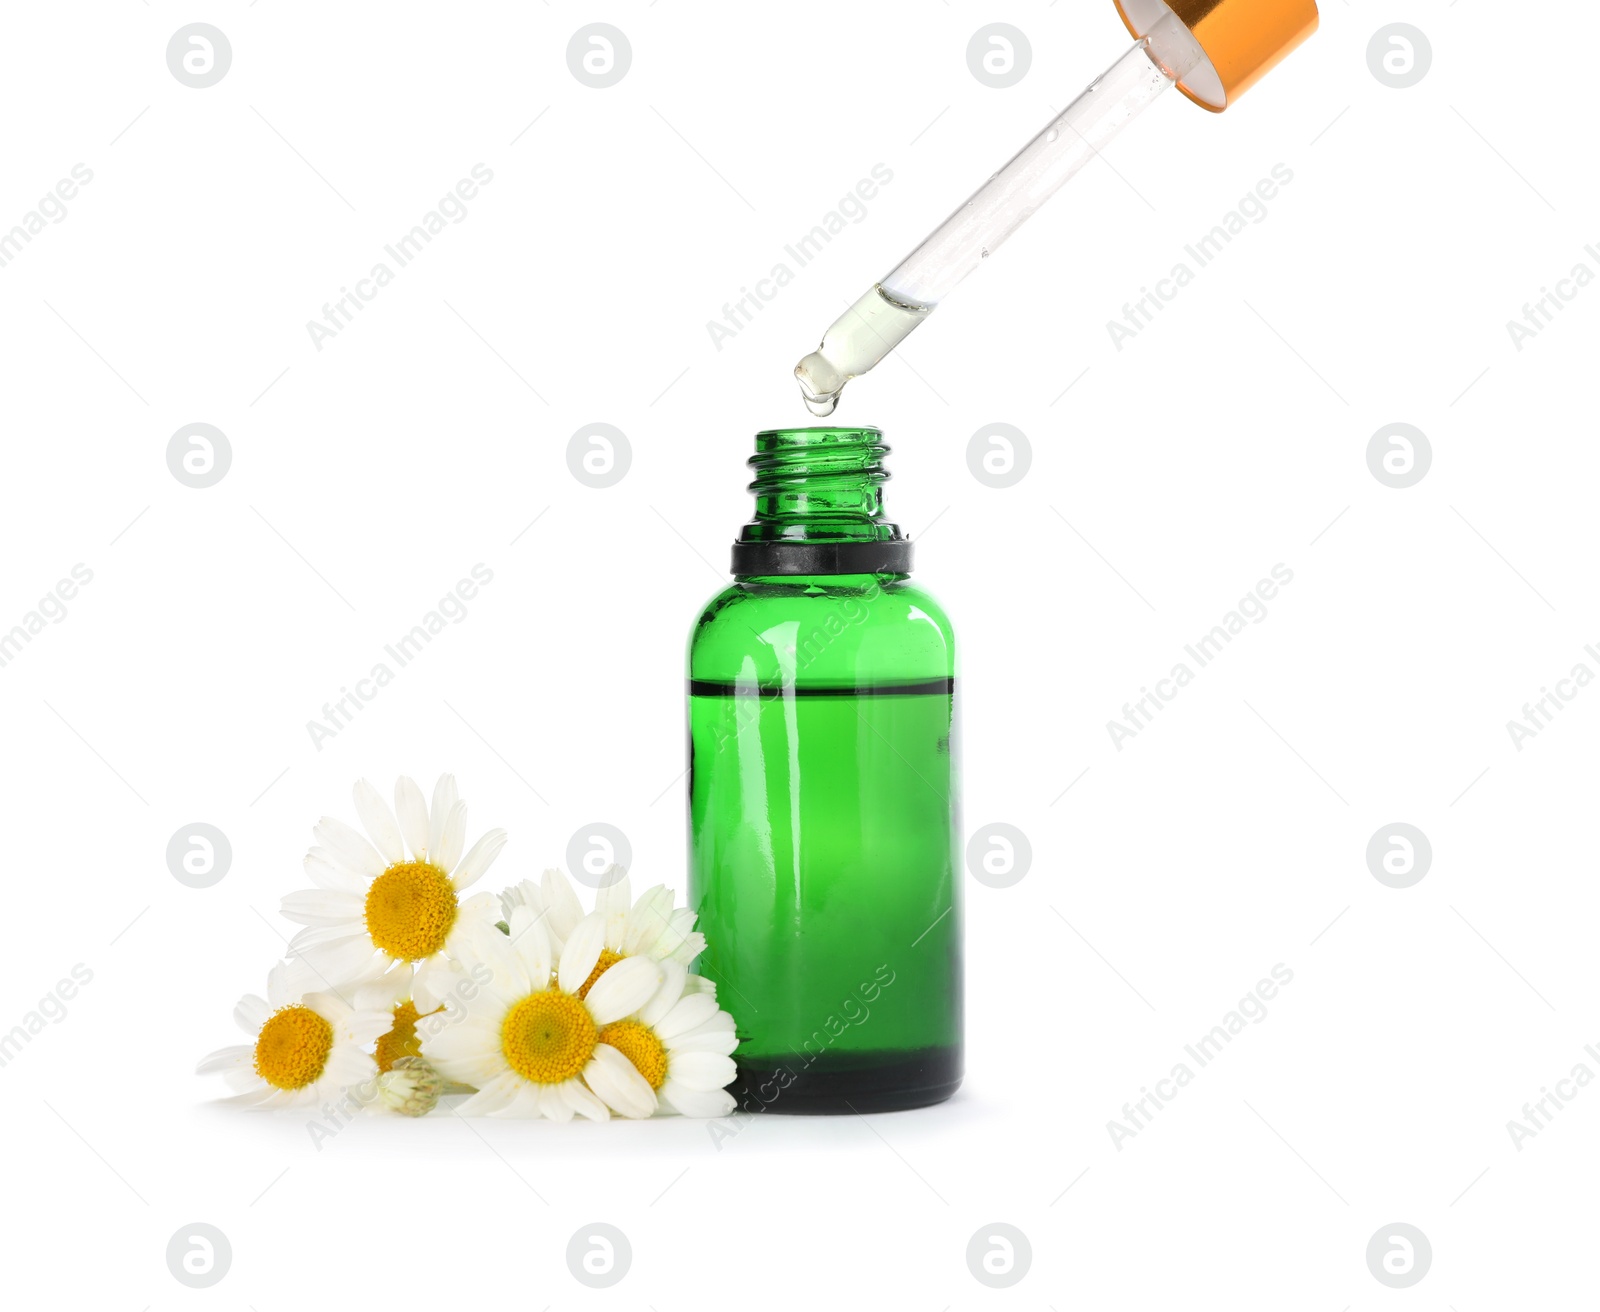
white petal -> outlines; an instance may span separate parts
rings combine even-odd
[[[648,1082],[618,1049],[603,1043],[597,1045],[583,1075],[585,1082],[612,1110],[626,1117],[637,1119],[650,1116],[656,1108],[656,1097]]]
[[[716,1015],[719,1009],[714,998],[704,994],[694,994],[683,998],[655,1027],[659,1038],[665,1042],[680,1034],[693,1030]]]
[[[274,1010],[260,995],[245,994],[234,1009],[233,1017],[239,1028],[254,1039]]]
[[[330,891],[359,894],[364,894],[368,881],[357,873],[344,869],[335,863],[330,854],[319,848],[312,848],[303,859],[303,866],[309,878],[319,887]]]
[[[222,1073],[225,1084],[232,1094],[241,1094],[260,1087],[264,1083],[256,1073],[252,1059],[248,1058],[243,1062],[236,1066],[225,1069]]]
[[[494,924],[479,916],[459,917],[446,942],[447,954],[472,979],[498,994],[510,988],[513,976],[525,980],[526,972],[507,938]],[[461,982],[452,971],[450,987],[459,987]],[[500,978],[494,977],[497,968],[510,973]],[[461,1001],[471,1001],[471,996],[462,996]]]
[[[457,1110],[462,1115],[490,1115],[498,1113],[514,1100],[523,1081],[513,1072],[506,1071],[479,1088],[478,1092],[466,1100]]]
[[[472,1086],[483,1091],[501,1076],[508,1073],[504,1054],[497,1050],[487,1054],[468,1055],[458,1059],[443,1057],[436,1049],[436,1034],[424,1040],[421,1046],[422,1055],[448,1080]]]
[[[393,1024],[393,1013],[392,1008],[384,1007],[380,1009],[352,1008],[339,1031],[344,1038],[358,1048],[366,1048],[391,1029]]]
[[[499,929],[500,901],[496,895],[485,892],[466,898],[460,902],[456,919],[446,937],[442,956],[469,965],[482,956],[478,944],[498,940],[503,944],[507,936]]]
[[[500,910],[500,897],[485,890],[462,899],[459,904],[461,915],[458,919],[471,918],[490,926],[494,925]]]
[[[374,1080],[378,1072],[375,1060],[372,1056],[349,1046],[337,1046],[329,1056],[322,1078],[341,1091],[355,1085],[367,1084]]]
[[[331,942],[299,945],[301,936],[297,935],[293,945],[301,969],[308,974],[312,983],[329,991],[347,990],[350,986],[365,982],[376,975],[389,958],[376,955],[370,940],[364,934]]]
[[[715,1118],[731,1114],[736,1106],[735,1098],[724,1091],[691,1089],[669,1077],[659,1092],[660,1099],[671,1106],[681,1114],[690,1117]]]
[[[355,926],[345,925],[330,925],[308,926],[296,931],[290,941],[291,954],[296,953],[307,947],[331,944],[354,938],[367,938],[364,924]]]
[[[511,1099],[502,1108],[490,1114],[497,1117],[511,1119],[537,1119],[543,1115],[539,1097],[539,1086],[531,1084],[517,1076],[516,1083]]]
[[[449,875],[461,860],[467,824],[467,807],[465,802],[457,801],[448,814],[438,850],[434,858],[436,864]]]
[[[615,951],[621,952],[626,933],[627,917],[632,905],[631,882],[625,870],[614,864],[602,878],[602,885],[595,892],[595,911],[605,917],[606,928],[605,945]]]
[[[221,1105],[252,1109],[262,1108],[277,1097],[279,1091],[263,1082],[258,1088],[221,1100]]]
[[[424,1047],[429,1060],[453,1064],[491,1060],[502,1054],[498,1034],[492,1027],[460,1021],[445,1026],[438,1032],[427,1037]]]
[[[658,1020],[672,1009],[683,995],[687,979],[686,970],[681,963],[668,961],[662,962],[663,980],[657,992],[639,1012],[639,1018],[642,1023],[653,1028]]]
[[[523,974],[524,993],[548,988],[553,965],[549,939],[539,915],[530,908],[524,907],[516,910],[509,924],[510,935],[506,945],[512,951],[508,954],[520,963]],[[485,944],[493,941],[485,938]]]
[[[597,1045],[595,1052],[585,1067],[582,1077],[586,1085],[604,1103],[610,1108],[613,1099],[626,1100],[626,1087],[621,1084],[621,1075],[614,1064],[600,1061],[598,1056],[601,1046],[610,1049],[610,1045]]]
[[[372,843],[387,865],[402,863],[405,858],[403,839],[393,811],[369,781],[361,779],[354,786],[353,792],[356,811]]]
[[[211,1052],[197,1064],[196,1073],[200,1075],[212,1074],[231,1069],[250,1062],[254,1051],[250,1045],[234,1045]]]
[[[456,943],[453,957],[463,974],[453,977],[450,997],[440,996],[447,1005],[455,1005],[452,1001],[469,1006],[479,1006],[478,995],[485,995],[508,1007],[533,991],[548,987],[548,976],[536,984],[519,947],[497,929],[492,929],[499,943],[475,930],[470,938]]]
[[[597,1024],[602,1026],[633,1014],[647,1003],[661,983],[662,971],[658,964],[644,957],[629,957],[617,963],[601,975],[587,995],[586,1002]]]
[[[539,1105],[541,1113],[547,1118],[558,1123],[571,1122],[575,1112],[574,1104],[564,1096],[560,1085],[546,1085],[539,1088]]]
[[[741,1042],[737,1034],[732,1028],[713,1028],[707,1027],[673,1039],[669,1047],[671,1053],[706,1052],[727,1056],[732,1054]]]
[[[458,890],[465,889],[477,881],[494,862],[507,842],[507,832],[503,829],[493,829],[482,835],[459,863],[452,867],[452,880]],[[531,881],[523,881],[528,888],[533,888]]]
[[[364,903],[362,898],[354,893],[334,892],[323,889],[301,890],[287,895],[281,899],[280,912],[288,919],[299,924],[310,926],[348,925],[358,929],[364,922]]]
[[[584,914],[580,903],[570,881],[559,869],[547,869],[541,875],[541,888],[544,906],[548,913],[548,927],[553,943],[563,943]]]
[[[314,990],[301,995],[297,1004],[312,1010],[328,1022],[334,1028],[336,1035],[353,1012],[353,1007],[345,1003],[332,991]]]
[[[427,1014],[435,1010],[451,992],[459,978],[464,978],[465,974],[456,964],[437,955],[418,964],[411,985],[411,996],[419,1014]]]
[[[354,828],[335,818],[324,816],[313,830],[314,836],[331,857],[334,863],[366,878],[372,878],[383,872],[386,867],[382,857],[367,839]]]
[[[670,957],[687,965],[693,962],[706,949],[706,941],[704,935],[697,931],[690,931],[684,937],[670,952]]]
[[[628,916],[627,927],[622,950],[630,955],[649,952],[663,932],[669,928],[673,896],[665,886],[657,885],[641,896]]]
[[[596,967],[603,947],[606,929],[606,919],[598,910],[579,921],[565,942],[560,957],[558,981],[563,990],[575,994]]]
[[[303,990],[298,987],[298,980],[288,961],[280,961],[269,971],[267,989],[267,1000],[274,1011],[298,1001],[300,994]]]
[[[568,1080],[557,1087],[565,1101],[570,1105],[577,1114],[593,1121],[603,1121],[609,1119],[610,1112],[605,1103],[580,1080]]]
[[[681,1033],[672,1040],[675,1045],[705,1034],[732,1034],[736,1032],[736,1026],[732,1016],[725,1011],[718,1010],[707,1020],[695,1028]]]
[[[707,1052],[672,1053],[669,1062],[669,1069],[672,1080],[689,1088],[703,1090],[720,1089],[732,1082],[738,1073],[731,1057]]]
[[[429,831],[427,851],[431,860],[438,862],[448,821],[459,797],[454,775],[445,773],[437,780],[429,813]]]
[[[481,1030],[486,1034],[498,1034],[498,1022],[503,1018],[503,1004],[476,997],[473,1003],[464,1003],[459,998],[453,997],[441,1005],[425,1011],[420,1008],[415,1030],[419,1043],[425,1046],[435,1037],[459,1027],[467,1027]]]
[[[659,960],[679,953],[689,939],[693,924],[693,915],[684,908],[672,908],[672,894],[663,887],[660,892],[652,891],[656,899],[653,905],[661,912],[657,935],[653,937],[646,935],[640,949]],[[695,954],[691,952],[679,958],[687,964]]]
[[[696,914],[686,907],[675,907],[669,915],[669,941],[675,945],[671,950],[672,955],[688,964],[704,947],[704,936],[695,933]],[[664,952],[658,952],[657,956],[668,955]],[[691,949],[690,944],[699,943]]]
[[[532,906],[536,912],[543,910],[543,903],[537,886],[531,879],[525,879],[502,890],[500,896],[501,918],[508,922],[514,910],[523,906]],[[467,864],[464,859],[463,868]],[[467,861],[471,858],[470,852]]]
[[[428,809],[420,789],[412,778],[403,775],[397,780],[395,792],[395,809],[400,827],[407,846],[415,859],[423,859],[428,852],[429,834]]]
[[[414,972],[410,966],[399,966],[362,983],[352,991],[352,1002],[359,1010],[392,1009],[411,997]]]

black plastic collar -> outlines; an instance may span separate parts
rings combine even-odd
[[[738,577],[801,575],[904,574],[911,572],[913,551],[910,540],[898,539],[893,541],[828,543],[812,542],[738,542],[733,545],[731,572]]]

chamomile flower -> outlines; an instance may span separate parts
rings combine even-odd
[[[681,962],[663,961],[664,980],[655,995],[635,1015],[606,1025],[600,1030],[600,1041],[619,1050],[650,1086],[660,1112],[711,1118],[729,1115],[737,1104],[726,1088],[737,1072],[731,1054],[739,1042],[731,1015],[718,1008],[714,995],[688,986],[691,979]]]
[[[340,1098],[348,1088],[374,1080],[378,1071],[368,1048],[392,1023],[388,1012],[355,1008],[331,993],[300,993],[295,985],[305,976],[288,961],[270,971],[266,999],[247,993],[234,1010],[234,1018],[252,1042],[217,1050],[199,1062],[197,1074],[222,1073],[236,1096],[227,1100],[236,1105],[267,1109],[319,1104]]]
[[[641,1010],[654,995],[663,977],[663,967],[643,956],[617,963],[580,996],[578,988],[587,985],[601,955],[604,927],[597,914],[580,919],[557,957],[540,913],[525,904],[512,909],[508,933],[476,923],[464,933],[460,959],[466,969],[487,965],[490,981],[467,996],[458,991],[446,999],[444,1017],[422,1038],[422,1056],[445,1078],[479,1090],[458,1109],[462,1115],[543,1116],[564,1122],[576,1115],[603,1121],[614,1111],[633,1118],[650,1115],[656,1095],[626,1056],[601,1038],[604,1028]]]
[[[291,949],[317,977],[331,985],[367,983],[392,973],[397,976],[395,998],[410,997],[419,1013],[431,1012],[439,1003],[438,991],[448,986],[448,962],[455,937],[468,925],[490,918],[496,899],[486,894],[463,900],[460,894],[487,870],[506,843],[504,830],[487,831],[464,856],[467,811],[451,774],[439,777],[430,808],[414,780],[399,778],[392,810],[365,779],[354,785],[354,804],[366,835],[336,819],[325,816],[313,829],[318,844],[305,856],[305,870],[318,887],[284,897],[281,910],[287,918],[305,926],[292,940]]]
[[[595,896],[595,913],[603,922],[601,948],[591,976],[578,990],[582,997],[601,975],[622,960],[636,956],[660,962],[672,961],[686,966],[705,949],[705,937],[694,929],[696,917],[688,908],[674,907],[673,893],[663,885],[654,886],[633,901],[629,877],[624,869],[613,865],[603,878]],[[546,872],[546,881],[564,885],[570,895],[570,885],[559,871]],[[694,986],[714,993],[710,980]],[[545,891],[546,905],[555,901],[550,891]]]

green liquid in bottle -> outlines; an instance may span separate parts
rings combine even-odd
[[[745,1108],[789,1112],[863,1112],[925,1105],[948,1097],[960,1083],[962,1002],[958,768],[953,634],[936,601],[908,581],[909,547],[881,516],[882,440],[872,429],[812,429],[758,436],[757,517],[736,549],[737,582],[710,602],[691,638],[689,669],[690,805],[690,897],[709,945],[699,964],[739,1024],[737,1094]]]

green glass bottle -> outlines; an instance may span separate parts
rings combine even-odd
[[[688,658],[690,900],[709,945],[699,963],[739,1025],[737,1098],[747,1110],[807,1113],[891,1110],[940,1102],[956,1091],[962,1075],[962,966],[955,646],[950,623],[930,595],[908,581],[912,546],[882,512],[883,435],[873,428],[814,428],[760,432],[754,457],[756,513],[733,548],[734,583],[711,600],[693,627]]]

